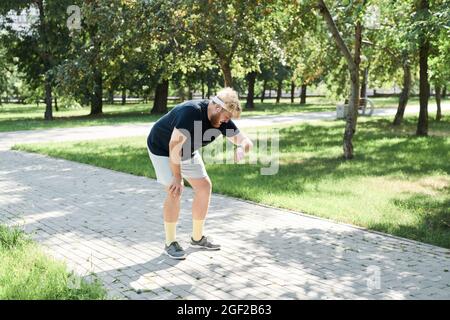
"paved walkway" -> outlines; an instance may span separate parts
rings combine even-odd
[[[97,126],[70,128],[58,128],[42,130],[32,130],[9,132],[0,132],[0,150],[6,150],[15,144],[25,142],[30,143],[46,141],[71,141],[109,138],[147,135],[152,125],[153,124],[133,124],[125,125]],[[236,121],[238,127],[256,127],[280,124],[292,124],[302,122],[307,122],[321,120],[336,120],[336,112],[305,112],[296,114],[259,116],[254,116],[240,119]],[[394,116],[397,110],[393,108],[388,108],[384,109],[376,109],[373,116]],[[416,107],[409,107],[405,110],[405,114],[418,114],[420,108]],[[447,103],[442,105],[442,110],[450,110],[450,104]],[[430,104],[429,109],[430,115],[435,111],[435,107]]]
[[[94,271],[110,290],[110,296],[135,299],[331,299],[358,298],[381,299],[439,299],[450,298],[450,250],[382,235],[292,212],[262,206],[219,195],[213,195],[209,217],[206,227],[207,232],[223,245],[223,250],[216,252],[206,252],[188,249],[188,259],[178,262],[162,255],[163,229],[161,211],[162,191],[154,180],[41,155],[10,151],[0,151],[0,223],[21,226],[43,244],[54,257],[64,259],[72,269],[85,276]],[[182,209],[178,232],[182,245],[186,245],[191,229],[190,210],[192,191],[186,187],[182,202]]]
[[[213,194],[206,230],[224,249],[215,253],[188,249],[188,258],[184,261],[175,261],[162,254],[163,233],[162,214],[162,191],[154,180],[41,155],[6,150],[8,145],[2,137],[3,148],[0,152],[0,223],[21,226],[43,245],[48,253],[59,259],[64,259],[70,268],[82,275],[96,274],[108,288],[110,297],[134,299],[385,299],[450,299],[450,250],[375,233],[293,212],[263,206],[219,195]],[[191,228],[190,213],[192,190],[186,187],[183,197],[178,234],[182,245],[187,246]]]

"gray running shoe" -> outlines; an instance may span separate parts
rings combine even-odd
[[[186,258],[186,254],[182,247],[180,246],[178,242],[174,241],[169,246],[165,245],[165,253],[169,256],[174,259],[182,260]]]
[[[207,237],[203,236],[202,237],[200,240],[196,241],[191,237],[191,247],[209,250],[220,250],[220,245],[214,244],[209,241]]]

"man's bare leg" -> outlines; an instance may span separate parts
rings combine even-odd
[[[204,222],[206,218],[208,211],[211,197],[212,185],[209,177],[199,179],[190,179],[188,180],[194,190],[194,198],[192,207],[193,225],[192,239],[191,244],[193,247],[210,250],[220,250],[220,245],[214,244],[206,237],[204,237],[203,232]]]
[[[199,241],[203,235],[203,229],[204,223],[208,210],[210,202],[212,186],[210,179],[207,176],[206,178],[196,179],[188,179],[188,181],[192,187],[194,191],[194,197],[192,206],[193,228],[192,237],[195,241]]]
[[[169,246],[172,242],[176,241],[176,225],[178,221],[179,217],[180,207],[180,203],[181,195],[173,195],[168,192],[163,206],[164,225],[165,229],[166,245]]]

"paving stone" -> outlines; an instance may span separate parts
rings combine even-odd
[[[85,275],[92,271],[103,281],[109,293],[123,299],[349,299],[448,299],[450,295],[450,267],[450,250],[395,237],[384,235],[286,210],[271,208],[220,195],[213,194],[205,231],[224,247],[218,252],[190,251],[186,261],[175,261],[162,254],[164,237],[161,208],[163,194],[154,180],[36,154],[4,150],[0,150],[0,222],[9,225],[19,225],[26,230],[55,258],[64,260],[69,268]],[[192,189],[186,188],[184,193],[178,234],[184,246],[189,238],[192,224],[189,201],[192,196]],[[368,283],[376,283],[377,269],[381,286],[378,290],[368,288]]]

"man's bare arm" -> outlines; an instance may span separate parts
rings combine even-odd
[[[242,146],[245,152],[247,153],[253,148],[253,144],[251,140],[243,133],[241,132],[236,135],[232,137],[227,137],[227,139],[231,141],[233,144]]]
[[[169,142],[169,160],[171,170],[174,177],[174,181],[172,183],[169,187],[169,191],[173,194],[181,193],[182,189],[181,163],[181,152],[183,144],[186,141],[187,137],[182,134],[181,131],[175,128],[172,133],[171,138]]]

